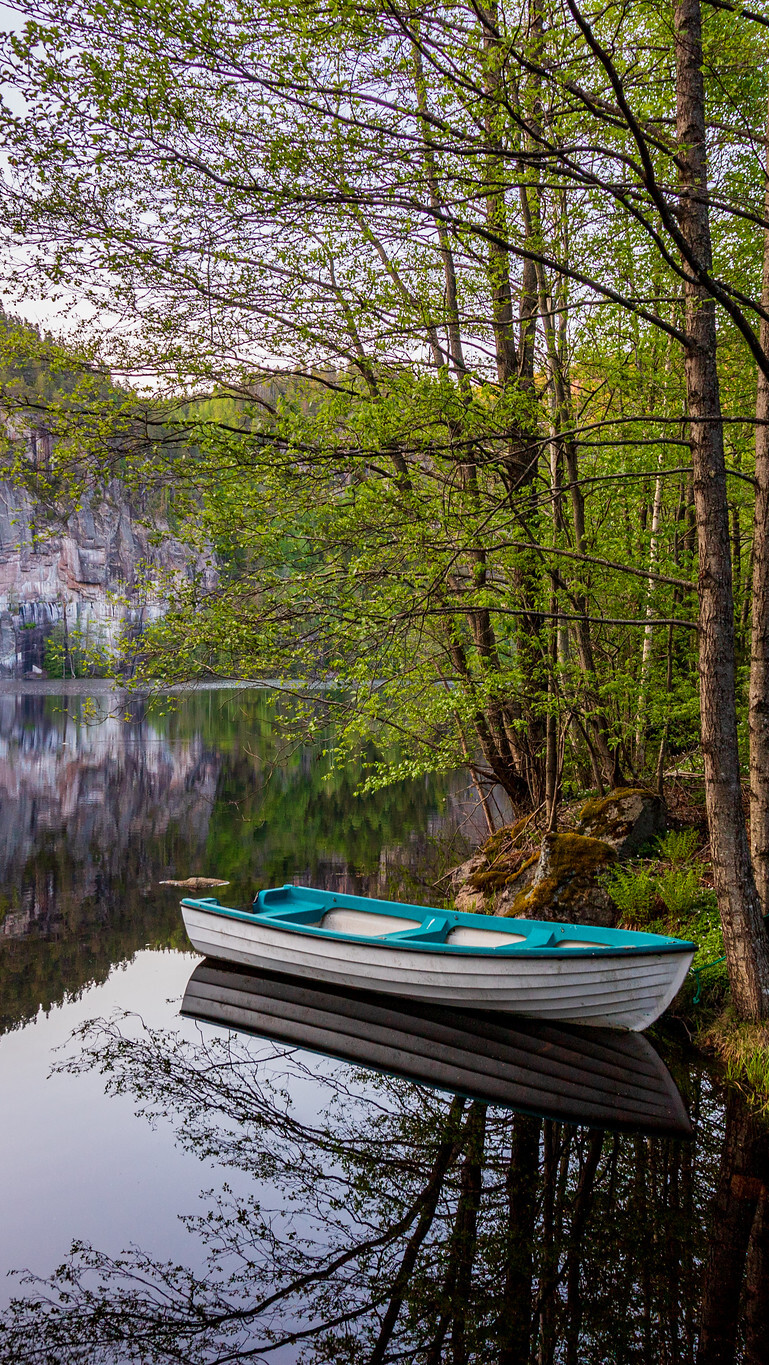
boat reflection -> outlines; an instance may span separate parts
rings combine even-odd
[[[643,1035],[595,1029],[586,1029],[399,1000],[324,984],[322,988],[287,977],[207,959],[193,970],[182,1003],[183,1015],[323,1054],[474,1100],[537,1116],[609,1130],[676,1136],[688,1135],[692,1129],[683,1101],[663,1061]]]

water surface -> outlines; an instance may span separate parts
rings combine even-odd
[[[400,884],[437,903],[442,895],[436,846],[454,836],[457,859],[474,831],[455,834],[473,803],[450,781],[418,782],[363,799],[355,794],[360,772],[333,772],[318,750],[284,752],[279,723],[260,692],[194,692],[169,715],[150,714],[136,698],[120,706],[105,688],[54,693],[48,689],[3,689],[0,698],[0,1017],[2,1271],[28,1268],[49,1282],[3,1280],[3,1301],[20,1296],[0,1333],[0,1362],[109,1362],[416,1362],[420,1365],[758,1361],[769,1360],[769,1128],[676,1040],[655,1040],[692,1119],[689,1139],[584,1126],[481,1101],[471,1084],[459,1095],[411,1080],[403,1062],[374,1070],[179,1014],[181,998],[198,959],[187,950],[175,892],[158,887],[160,879],[201,874],[229,877],[228,899],[245,904],[256,887],[292,879],[366,893]],[[448,1046],[437,1056],[441,1078],[457,1061]],[[587,1084],[575,1062],[570,1088]]]

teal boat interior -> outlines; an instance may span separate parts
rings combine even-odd
[[[697,945],[680,939],[642,932],[464,913],[343,894],[287,884],[281,887],[258,891],[250,912],[222,906],[217,898],[183,899],[182,906],[301,934],[317,935],[342,942],[362,941],[385,946],[456,954],[513,955],[524,954],[562,955],[566,953],[591,954],[694,952]]]

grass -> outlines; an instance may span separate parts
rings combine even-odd
[[[764,1115],[769,1117],[769,1025],[745,1023],[737,1019],[731,1007],[727,1006],[694,1040],[698,1046],[716,1055],[724,1064],[726,1081],[737,1087],[749,1100],[752,1106]]]

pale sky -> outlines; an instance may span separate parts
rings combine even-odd
[[[46,330],[59,334],[67,330],[74,320],[83,316],[72,302],[56,302],[32,299],[16,300],[6,296],[3,301],[8,311],[22,317]],[[25,21],[24,14],[0,0],[0,31],[19,31],[23,26]],[[3,93],[6,102],[11,108],[20,104],[13,91],[5,86]]]

